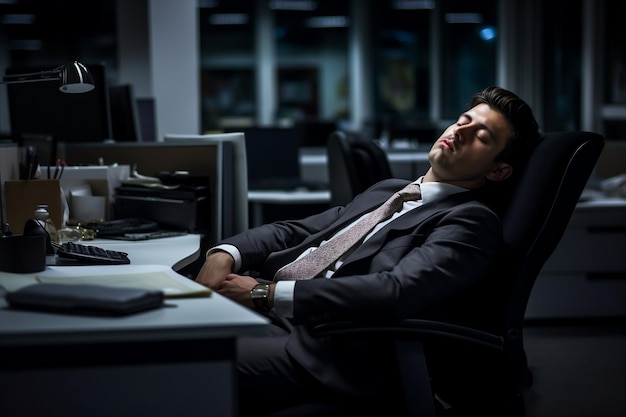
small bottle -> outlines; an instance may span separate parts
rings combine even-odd
[[[34,213],[34,218],[37,222],[49,235],[52,242],[57,242],[57,231],[55,226],[50,217],[47,204],[39,204]]]

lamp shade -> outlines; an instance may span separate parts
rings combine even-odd
[[[93,78],[85,66],[77,61],[65,65],[61,67],[60,78],[61,82],[60,91],[67,93],[81,93],[90,91],[95,88]]]
[[[34,73],[5,75],[1,83],[10,84],[49,81],[60,81],[59,90],[64,93],[83,93],[93,90],[95,87],[93,78],[86,67],[81,63],[74,61],[75,62],[60,66],[51,70]]]

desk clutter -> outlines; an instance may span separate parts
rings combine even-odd
[[[210,218],[210,191],[207,178],[193,177],[178,173],[164,173],[157,178],[153,178],[136,175],[123,182],[115,191],[113,210],[117,218],[143,217],[157,222],[163,229],[181,230],[196,233],[205,233],[209,230]]]
[[[104,250],[96,246],[75,243],[100,238],[124,240],[143,240],[183,235],[189,232],[202,231],[208,228],[208,185],[196,185],[192,179],[182,176],[181,180],[166,176],[168,183],[137,175],[125,178],[123,183],[119,173],[125,175],[130,172],[129,168],[89,167],[83,170],[63,165],[52,168],[44,168],[44,172],[49,171],[55,178],[49,179],[32,178],[6,182],[7,222],[3,223],[2,242],[0,246],[0,271],[19,273],[41,272],[47,265],[76,264],[123,264],[131,262],[124,253]],[[70,220],[70,208],[67,203],[64,188],[75,203],[85,198],[96,198],[99,204],[116,199],[111,215],[117,218],[109,221],[102,215],[94,219],[87,217]],[[81,199],[75,199],[74,190],[81,190]],[[110,211],[103,208],[99,212],[103,214]],[[92,196],[93,191],[105,196]]]
[[[53,179],[41,179],[45,176],[29,176],[27,180],[6,180],[5,186],[7,222],[14,234],[22,234],[22,228],[31,217],[34,210],[45,202],[50,220],[59,230],[71,227],[98,224],[98,237],[124,235],[112,229],[123,226],[131,229],[124,232],[136,234],[128,239],[141,239],[170,236],[187,232],[198,233],[208,233],[211,222],[211,192],[208,177],[193,177],[182,171],[159,173],[157,178],[141,175],[134,168],[132,174],[129,165],[97,166],[69,166],[63,163],[54,167],[38,167],[37,172],[49,172]],[[104,226],[110,231],[105,233]],[[144,224],[139,225],[139,218]]]

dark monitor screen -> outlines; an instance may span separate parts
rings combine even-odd
[[[42,135],[53,136],[56,142],[90,142],[107,140],[111,138],[107,88],[106,81],[105,66],[101,64],[86,65],[93,77],[96,88],[86,93],[74,94],[63,93],[59,91],[59,83],[54,81],[11,84],[7,85],[9,110],[12,138],[17,141],[28,135]],[[6,70],[6,75],[33,73],[49,70],[52,68],[25,68],[11,68]]]
[[[328,138],[337,128],[337,123],[330,121],[308,120],[304,120],[296,123],[295,128],[299,147],[309,147],[326,148],[327,144]]]
[[[109,87],[109,98],[112,133],[112,139],[117,142],[128,141],[140,141],[139,125],[137,117],[137,110],[133,90],[131,84],[123,84]]]
[[[297,138],[295,130],[291,128],[257,127],[233,129],[232,131],[241,132],[245,134],[248,174],[248,187],[252,190],[278,189],[293,188],[300,183],[299,151]]]
[[[141,135],[141,141],[148,142],[152,142],[156,141],[156,132],[155,109],[155,100],[152,98],[137,98],[136,100],[137,116],[139,124],[139,131]]]

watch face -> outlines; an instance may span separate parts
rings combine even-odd
[[[264,286],[260,287],[256,287],[252,289],[252,293],[251,294],[252,298],[263,298],[268,296],[268,292],[266,287]]]
[[[260,284],[256,286],[251,290],[251,298],[256,308],[263,311],[270,311],[270,306],[268,305],[269,291],[269,286],[267,285]]]

